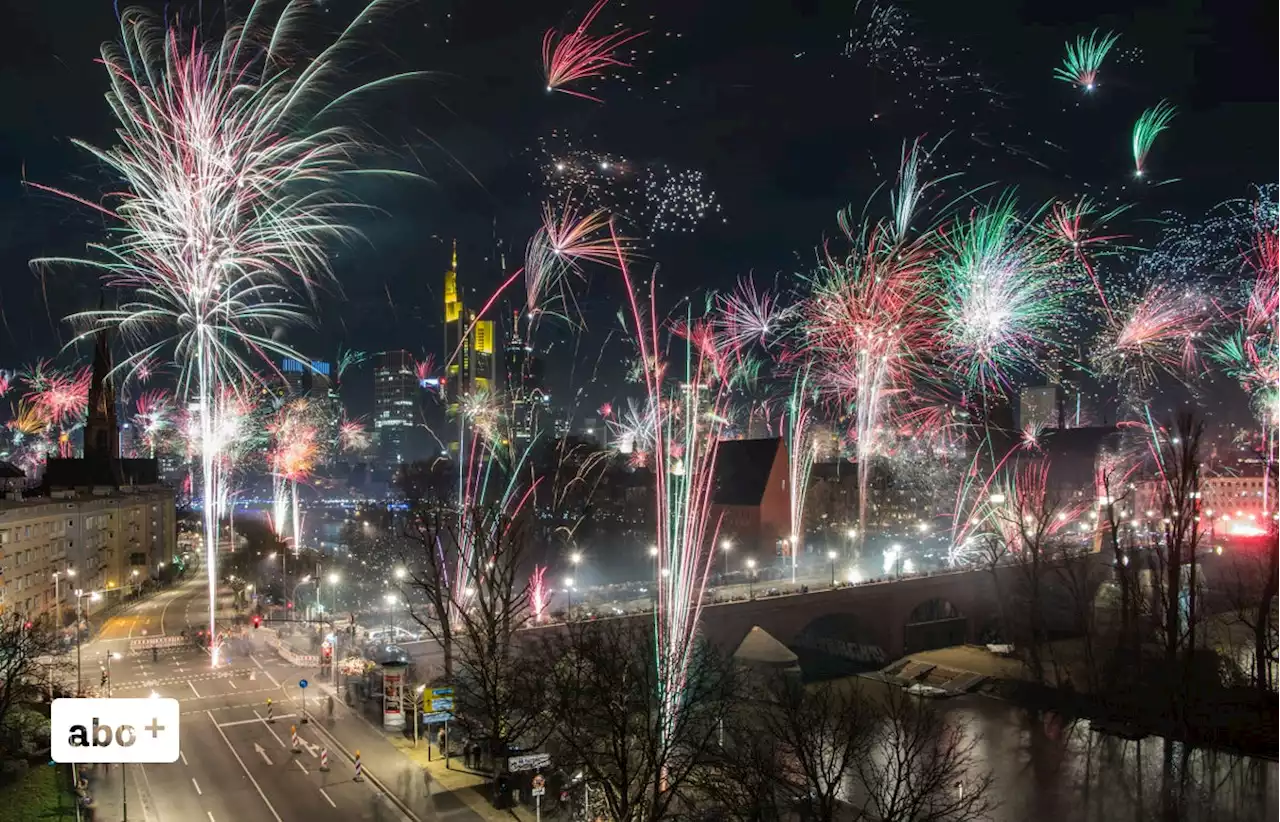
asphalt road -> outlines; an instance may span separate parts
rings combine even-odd
[[[206,588],[196,580],[127,609],[106,622],[100,638],[80,648],[85,682],[98,686],[101,664],[108,652],[121,655],[112,661],[110,695],[114,697],[171,697],[180,701],[181,760],[172,764],[131,765],[122,770],[127,783],[123,800],[120,789],[121,768],[102,767],[94,789],[101,819],[121,819],[125,800],[132,818],[153,822],[200,820],[215,822],[357,820],[401,820],[405,818],[368,782],[353,782],[353,766],[336,752],[328,758],[329,772],[319,771],[322,742],[313,725],[303,723],[284,697],[283,683],[297,689],[297,672],[273,658],[252,655],[234,641],[225,646],[226,662],[212,669],[208,654],[194,646],[159,650],[154,662],[150,651],[130,651],[129,639],[194,631],[207,624]],[[290,729],[297,724],[300,752],[293,753]],[[267,698],[274,699],[274,723],[267,723]]]

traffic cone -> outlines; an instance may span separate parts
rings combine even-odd
[[[320,761],[319,770],[323,772],[329,771],[328,760],[328,755],[327,748],[322,748],[320,756]]]
[[[267,700],[267,715],[266,722],[274,724],[275,720],[273,716],[273,702],[269,697]]]
[[[291,748],[292,753],[301,753],[301,748],[297,731],[296,725],[291,726],[292,743]]]

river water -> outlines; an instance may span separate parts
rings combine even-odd
[[[1009,703],[983,696],[971,695],[936,703],[937,707],[977,736],[975,752],[982,766],[993,772],[996,802],[994,818],[1000,822],[1121,822],[1155,820],[1162,822],[1249,822],[1278,819],[1277,762],[1199,749],[1157,737],[1129,741],[1093,732],[1086,720],[1066,721],[1052,713],[1039,718]]]

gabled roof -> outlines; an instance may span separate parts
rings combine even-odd
[[[774,462],[781,457],[781,438],[727,440],[719,443],[715,470],[715,488],[712,501],[715,505],[755,506],[761,503]]]

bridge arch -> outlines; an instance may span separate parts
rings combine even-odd
[[[916,604],[908,613],[903,627],[904,653],[909,653],[962,644],[968,641],[971,634],[970,619],[949,599],[941,597],[932,597]]]
[[[820,668],[835,673],[849,673],[880,668],[891,659],[883,626],[848,611],[824,613],[809,620],[792,641],[797,651],[813,659]]]

